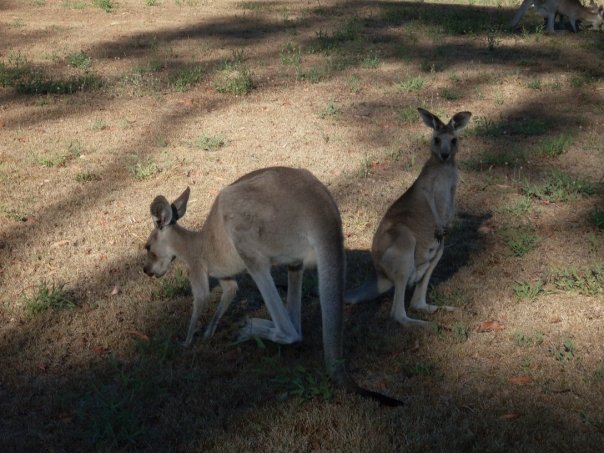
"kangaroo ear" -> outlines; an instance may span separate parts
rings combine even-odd
[[[418,107],[418,111],[425,125],[435,130],[438,130],[444,127],[444,124],[437,116],[426,110]]]
[[[172,203],[172,211],[176,217],[173,219],[174,222],[181,218],[185,215],[188,201],[190,194],[190,187],[187,187],[183,193]]]
[[[170,224],[172,220],[172,209],[169,202],[165,197],[160,195],[156,197],[153,201],[150,206],[150,212],[154,222],[155,227],[161,230],[165,226]]]
[[[453,130],[457,131],[462,129],[467,126],[473,113],[465,111],[467,112],[460,112],[455,114],[451,119],[449,123],[453,129]]]

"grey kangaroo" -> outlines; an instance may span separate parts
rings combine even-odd
[[[200,232],[190,231],[176,223],[185,214],[190,192],[188,187],[172,204],[163,196],[156,197],[151,204],[150,209],[155,226],[145,246],[147,253],[143,271],[148,275],[160,277],[166,273],[175,257],[181,259],[187,265],[193,293],[193,309],[184,346],[192,343],[199,317],[207,302],[209,294],[209,276],[217,278],[223,292],[215,314],[205,331],[205,337],[213,335],[221,318],[231,303],[237,291],[237,284],[233,277],[246,270],[253,278],[265,302],[271,319],[249,319],[240,332],[240,340],[255,336],[284,344],[302,341],[301,318],[302,277],[304,269],[316,265],[318,269],[324,358],[329,375],[335,384],[390,405],[399,405],[399,401],[358,387],[346,371],[343,358],[343,295],[345,272],[345,259],[341,218],[336,204],[329,191],[319,180],[306,170],[281,167],[272,167],[251,172],[223,189],[216,198]],[[278,293],[271,275],[271,266],[280,264],[288,266],[288,286],[285,306]]]
[[[410,188],[390,206],[382,219],[374,236],[371,253],[376,273],[375,277],[356,289],[346,293],[345,298],[346,303],[354,303],[374,299],[394,286],[394,295],[391,316],[400,323],[406,326],[427,326],[428,322],[411,318],[407,315],[405,307],[405,293],[407,288],[415,286],[410,305],[416,310],[432,313],[439,308],[425,301],[429,281],[433,271],[443,254],[445,233],[454,216],[455,195],[458,177],[455,159],[458,148],[458,132],[467,125],[471,117],[471,112],[461,112],[454,115],[446,125],[435,115],[419,107],[418,111],[424,123],[434,131],[431,143],[431,156],[425,164],[419,176]],[[449,310],[454,310],[454,307],[440,307]]]

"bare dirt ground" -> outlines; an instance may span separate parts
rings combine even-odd
[[[601,451],[604,444],[604,273],[603,112],[602,32],[544,35],[541,19],[529,12],[514,33],[507,28],[516,4],[474,1],[465,3],[142,0],[0,0],[0,414],[0,445],[3,451],[145,450],[212,451]],[[302,344],[282,347],[262,341],[233,344],[239,323],[246,315],[267,316],[251,279],[241,276],[239,296],[213,338],[185,350],[179,347],[190,315],[191,299],[184,270],[177,266],[161,280],[151,280],[141,272],[144,243],[153,226],[147,209],[155,194],[175,198],[189,185],[193,193],[183,225],[199,229],[218,190],[250,170],[276,164],[307,168],[329,186],[341,209],[346,236],[349,287],[357,285],[370,273],[369,246],[378,221],[388,207],[416,178],[429,151],[429,130],[419,121],[418,105],[447,119],[459,110],[473,111],[473,122],[463,134],[459,159],[458,215],[429,293],[432,302],[462,307],[462,312],[431,315],[438,327],[428,332],[406,330],[388,318],[392,295],[346,309],[346,353],[352,374],[363,385],[400,398],[406,405],[393,410],[331,388],[324,375],[315,273],[306,275]],[[208,321],[220,292],[217,288],[203,323]]]

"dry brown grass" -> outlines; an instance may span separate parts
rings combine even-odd
[[[118,1],[109,13],[85,0],[12,2],[0,1],[0,414],[0,446],[15,451],[115,449],[241,451],[599,451],[604,443],[603,234],[591,220],[595,207],[603,208],[602,179],[604,156],[600,131],[604,117],[601,33],[552,36],[541,34],[537,17],[526,15],[526,33],[505,31],[513,9],[462,4],[369,2],[286,2]],[[359,382],[405,400],[405,408],[392,410],[338,391],[330,401],[292,397],[293,375],[318,376],[318,384],[306,384],[306,391],[323,386],[318,304],[312,273],[305,284],[304,343],[293,346],[232,342],[242,316],[263,309],[253,284],[242,276],[240,296],[213,339],[182,351],[176,344],[190,316],[190,298],[174,270],[162,280],[150,280],[141,273],[141,247],[152,226],[147,205],[156,194],[176,197],[188,184],[193,191],[184,225],[199,228],[214,196],[225,185],[252,169],[275,164],[308,168],[330,187],[341,208],[349,253],[348,280],[352,286],[369,274],[371,236],[387,206],[412,183],[426,157],[428,132],[414,112],[421,105],[446,118],[463,109],[474,112],[473,126],[465,134],[460,155],[459,219],[434,277],[432,299],[465,308],[461,313],[434,315],[441,328],[432,332],[407,332],[387,318],[392,296],[345,310],[348,365]],[[527,201],[525,192],[543,179],[553,186],[552,168],[588,182],[578,194],[572,184],[561,189],[564,200],[549,195]],[[538,238],[535,246],[514,257],[505,239],[529,230]],[[250,74],[253,88],[245,96],[218,91],[241,75]],[[201,136],[222,139],[225,144],[207,151],[197,145]],[[544,138],[570,136],[560,155]],[[482,321],[497,320],[505,329],[479,333]],[[526,285],[543,288],[531,298],[522,298]],[[51,300],[39,291],[43,283],[60,297]],[[43,296],[48,310],[30,310]]]

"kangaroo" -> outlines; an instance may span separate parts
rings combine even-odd
[[[204,332],[205,338],[213,335],[221,318],[233,300],[238,288],[234,276],[247,270],[255,282],[267,307],[271,320],[250,318],[240,332],[240,341],[255,336],[283,344],[302,341],[301,316],[302,277],[304,269],[316,265],[318,269],[324,358],[329,375],[335,384],[376,399],[386,405],[399,405],[400,401],[358,387],[346,371],[343,358],[343,294],[345,274],[345,258],[341,218],[336,204],[328,189],[307,170],[279,167],[272,167],[254,171],[240,178],[222,190],[215,199],[201,231],[190,231],[177,223],[185,214],[190,192],[188,187],[171,205],[164,196],[157,196],[151,204],[150,211],[155,226],[146,243],[146,261],[142,270],[149,276],[161,277],[167,272],[173,259],[179,258],[188,266],[193,296],[193,308],[184,345],[191,345],[200,315],[209,298],[209,275],[217,279],[222,289],[222,295],[214,316]],[[288,266],[288,286],[285,306],[278,293],[271,275],[271,266],[280,264]]]
[[[547,31],[554,34],[554,22],[556,13],[567,17],[574,32],[578,32],[576,21],[579,20],[584,23],[590,23],[592,31],[599,29],[604,21],[604,7],[598,6],[591,0],[589,7],[583,6],[579,0],[524,0],[511,22],[512,29],[517,26],[519,22],[530,6],[535,6],[538,14],[547,19]]]
[[[394,295],[391,316],[404,326],[426,326],[430,323],[408,317],[405,307],[405,292],[407,288],[416,285],[410,304],[412,308],[429,313],[435,312],[439,307],[426,303],[426,295],[429,281],[433,271],[442,256],[444,248],[444,237],[447,228],[454,216],[455,195],[458,176],[455,159],[458,148],[458,132],[467,125],[471,117],[471,112],[460,112],[454,115],[446,125],[435,115],[419,107],[418,111],[424,123],[434,131],[431,143],[431,156],[424,165],[420,174],[411,187],[389,207],[381,221],[373,239],[371,252],[376,273],[375,277],[356,289],[346,293],[344,302],[352,304],[373,299],[394,286]],[[440,307],[447,310],[456,310],[452,307]]]

